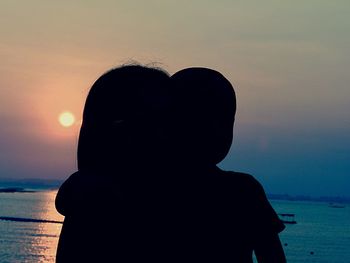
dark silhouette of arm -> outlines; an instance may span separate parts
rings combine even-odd
[[[258,183],[258,191],[259,195],[258,200],[260,200],[258,206],[258,210],[260,215],[259,222],[260,224],[258,229],[254,246],[254,250],[258,263],[285,263],[286,261],[285,254],[278,235],[285,227],[278,217],[276,213],[269,202],[261,185]]]
[[[275,211],[268,200],[263,187],[257,180],[253,179],[253,189],[254,203],[256,214],[259,216],[255,226],[255,238],[253,248],[256,256],[259,263],[285,263],[286,259],[282,245],[278,234],[284,230],[285,226],[279,218]]]
[[[256,256],[259,263],[285,263],[286,261],[285,255],[278,235],[279,234],[271,233],[271,235],[266,236],[263,238],[258,240],[256,243],[254,251]]]

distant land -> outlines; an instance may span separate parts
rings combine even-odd
[[[0,178],[0,192],[5,193],[21,192],[25,192],[29,193],[44,190],[54,190],[58,189],[64,180],[54,179],[42,179],[36,178],[24,179]],[[350,197],[338,196],[316,196],[298,195],[280,194],[276,194],[268,193],[267,195],[268,199],[273,200],[303,201],[319,202],[340,203],[350,203]]]
[[[37,191],[34,190],[28,190],[23,188],[17,187],[0,187],[0,193],[19,193],[17,192],[24,193],[32,193]]]
[[[316,196],[299,195],[279,194],[267,194],[268,199],[273,200],[280,200],[297,201],[301,201],[320,202],[339,203],[350,203],[350,197],[338,196]]]
[[[2,178],[0,178],[0,192],[33,192],[43,190],[53,190],[58,189],[63,182],[63,180],[49,179],[42,179],[36,178],[24,179]]]

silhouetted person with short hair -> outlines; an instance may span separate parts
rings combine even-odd
[[[174,172],[178,178],[174,193],[177,197],[174,201],[174,229],[172,233],[176,238],[177,256],[178,262],[252,262],[252,254],[254,250],[259,262],[285,262],[285,256],[278,235],[285,227],[271,206],[260,183],[250,175],[242,173],[223,171],[216,166],[227,154],[231,145],[236,106],[236,100],[233,88],[229,81],[217,71],[205,68],[188,68],[178,72],[171,77],[173,88],[173,97],[175,105],[173,119],[175,147],[173,151],[177,161]]]
[[[93,85],[86,100],[78,145],[78,171],[69,177],[60,188],[56,198],[56,208],[65,218],[59,241],[56,259],[58,263],[63,262],[134,262],[145,257],[149,236],[147,210],[152,188],[156,184],[168,157],[164,151],[167,147],[168,135],[165,131],[169,101],[170,77],[164,72],[157,69],[131,65],[114,69],[102,75]]]

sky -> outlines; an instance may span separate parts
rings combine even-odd
[[[156,63],[172,74],[185,67],[198,66],[214,68],[224,74],[234,85],[238,102],[233,145],[227,157],[220,165],[223,169],[251,173],[262,183],[266,191],[272,193],[302,195],[349,196],[350,182],[350,86],[350,33],[350,4],[349,0],[267,1],[251,0],[246,1],[224,0],[179,0],[175,1],[159,0],[138,1],[120,0],[77,0],[73,1],[15,0],[0,0],[0,178],[54,178],[65,179],[76,170],[76,149],[81,116],[86,95],[93,82],[108,69],[132,61],[137,61],[144,64]],[[64,111],[71,111],[76,117],[76,122],[71,127],[64,127],[58,123],[58,115]]]

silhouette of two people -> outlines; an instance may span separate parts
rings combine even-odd
[[[78,171],[69,177],[60,188],[56,198],[56,208],[65,218],[59,241],[56,262],[127,262],[149,261],[158,262],[252,262],[253,250],[259,262],[286,262],[278,234],[285,228],[268,201],[261,185],[249,174],[223,171],[216,166],[227,154],[231,147],[236,106],[235,92],[229,81],[217,71],[205,68],[189,68],[180,71],[171,76],[159,69],[132,65],[114,69],[101,76],[93,85],[86,100],[78,145]]]

